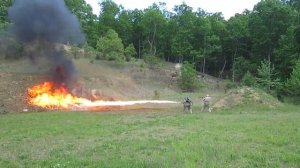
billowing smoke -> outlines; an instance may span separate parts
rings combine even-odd
[[[26,53],[34,63],[38,64],[38,57],[46,57],[53,67],[54,79],[59,84],[63,83],[67,85],[75,80],[76,76],[75,73],[75,68],[71,60],[66,57],[63,49],[62,48],[62,44],[80,44],[84,43],[85,39],[81,29],[80,24],[76,17],[69,11],[64,2],[64,0],[15,0],[13,6],[8,10],[9,17],[13,24],[11,30],[22,43],[27,46]]]

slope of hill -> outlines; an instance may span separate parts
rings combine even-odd
[[[233,89],[227,95],[224,91],[224,82],[207,75],[198,77],[200,82],[204,83],[204,87],[199,91],[192,93],[184,93],[178,88],[176,80],[172,79],[173,72],[176,71],[175,64],[167,63],[162,67],[151,68],[146,65],[143,61],[139,61],[121,64],[103,60],[91,61],[85,58],[75,59],[73,61],[76,68],[78,77],[77,84],[84,89],[85,94],[80,96],[94,100],[98,99],[105,100],[128,100],[151,99],[165,99],[177,101],[181,101],[186,96],[191,97],[194,103],[194,107],[201,109],[203,103],[201,97],[207,94],[212,96],[211,104],[216,109],[231,108],[237,105],[262,104],[270,107],[274,107],[280,105],[279,101],[262,91],[249,88]],[[0,76],[1,80],[0,85],[0,113],[10,112],[31,111],[42,110],[29,107],[26,101],[26,89],[34,85],[39,84],[49,78],[49,71],[54,71],[47,65],[46,61],[41,60],[37,67],[30,60],[23,59],[14,61],[2,60],[0,64]]]
[[[161,68],[149,68],[142,62],[138,62],[121,64],[117,64],[113,62],[105,61],[91,61],[87,59],[75,59],[73,61],[77,70],[78,82],[86,91],[100,99],[107,100],[128,100],[161,98],[165,95],[170,95],[175,94],[179,91],[176,86],[176,83],[171,83],[171,73],[174,68],[174,64],[169,64]],[[1,79],[0,86],[0,99],[2,100],[0,104],[0,112],[15,112],[22,111],[29,108],[26,102],[26,89],[34,85],[42,82],[49,77],[48,72],[52,70],[50,69],[46,62],[39,63],[39,66],[35,66],[31,61],[25,59],[12,61],[2,60],[0,66],[0,75]]]

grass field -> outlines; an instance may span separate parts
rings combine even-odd
[[[183,114],[180,109],[172,107],[171,109],[149,109],[113,112],[50,112],[10,114],[0,115],[0,167],[117,167],[173,167],[283,167],[300,167],[300,114],[296,107],[284,107],[275,111],[263,110],[252,108],[238,108],[233,111],[222,111],[215,113],[200,113],[198,108],[193,114]]]

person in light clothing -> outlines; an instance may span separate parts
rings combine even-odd
[[[203,106],[202,111],[206,111],[207,110],[209,112],[211,112],[210,102],[211,100],[211,98],[208,94],[204,97],[202,97],[203,101]]]

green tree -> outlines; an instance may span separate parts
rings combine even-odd
[[[293,13],[290,7],[283,3],[278,0],[263,0],[254,7],[253,11],[250,16],[249,21],[249,26],[250,36],[254,45],[253,46],[252,52],[257,58],[253,58],[255,62],[259,63],[261,60],[266,59],[270,62],[273,62],[272,58],[274,53],[275,48],[277,48],[279,43],[280,36],[285,34],[288,28],[292,23],[294,18]]]
[[[130,45],[126,47],[124,52],[126,59],[126,61],[129,61],[137,55],[136,49],[134,47],[132,43]]]
[[[198,16],[196,24],[197,25],[193,35],[196,37],[193,42],[193,49],[197,51],[199,54],[195,59],[197,63],[196,66],[198,67],[200,66],[203,73],[210,68],[212,72],[216,73],[221,68],[220,76],[221,75],[226,64],[227,60],[226,55],[222,54],[223,50],[222,41],[226,38],[227,32],[224,18],[223,18],[221,13],[207,14],[203,12],[198,12]]]
[[[192,52],[195,53],[195,51],[193,51],[193,46],[192,44],[194,39],[193,32],[195,28],[196,15],[192,12],[193,8],[189,6],[184,3],[180,5],[175,7],[174,9],[176,13],[171,19],[172,19],[172,25],[174,29],[172,33],[171,46],[172,54],[176,56],[178,58],[178,62],[188,61],[193,62],[192,56]]]
[[[110,60],[114,60],[118,62],[122,62],[125,61],[124,51],[124,47],[122,41],[118,36],[118,35],[113,29],[109,29],[107,33],[104,37],[98,39],[97,44],[97,50],[102,53],[105,59]]]
[[[11,5],[12,7],[13,0],[2,0],[0,4],[0,30],[6,28],[8,25],[9,21],[8,14],[8,10]]]
[[[180,86],[182,90],[187,91],[193,91],[199,87],[199,85],[197,77],[197,72],[194,68],[194,65],[189,63],[186,61],[185,61],[181,68],[181,75],[179,81],[179,86]]]
[[[229,32],[229,35],[227,39],[227,45],[229,49],[229,53],[227,53],[232,55],[232,65],[231,69],[232,75],[232,81],[235,82],[236,78],[236,74],[237,72],[235,67],[237,58],[240,57],[244,56],[248,54],[247,50],[247,46],[252,45],[250,44],[249,43],[249,32],[248,25],[249,15],[249,11],[246,11],[241,14],[237,14],[233,17],[232,17],[228,20],[226,25]]]
[[[163,27],[166,25],[166,20],[162,12],[156,4],[154,4],[148,8],[144,10],[144,13],[141,20],[141,25],[143,29],[143,33],[145,40],[145,47],[146,51],[145,52],[150,54],[151,55],[156,55],[160,45],[159,45],[162,40]]]
[[[133,41],[133,16],[132,11],[128,10],[126,10],[122,9],[118,18],[118,25],[115,30],[117,31],[119,35],[122,40],[124,45],[126,46],[130,45]]]
[[[0,4],[0,22],[9,22],[8,15],[8,9],[11,5],[12,7],[13,0],[2,0]]]
[[[300,60],[298,60],[295,65],[291,74],[291,76],[286,83],[286,87],[290,94],[296,96],[300,96],[300,89],[299,91],[300,85]]]
[[[294,9],[296,9],[299,13],[300,9],[300,1],[298,0],[281,0],[284,2],[289,5]]]
[[[113,29],[116,31],[119,25],[118,20],[117,20],[120,13],[120,8],[116,3],[111,0],[104,0],[100,3],[101,11],[99,15],[99,20],[98,33],[100,33],[100,35],[104,35],[109,29]]]
[[[132,42],[133,44],[137,50],[137,57],[140,58],[141,58],[142,43],[143,39],[143,28],[141,24],[141,22],[143,15],[143,11],[136,9],[132,11],[131,10],[132,24],[133,33]]]
[[[276,63],[277,71],[276,71],[281,79],[288,79],[293,69],[293,66],[299,57],[299,47],[297,44],[296,40],[297,28],[294,26],[290,26],[287,31],[286,34],[282,35],[279,40],[279,47],[275,49],[274,56],[274,62]]]
[[[274,66],[271,65],[271,62],[264,60],[265,61],[261,61],[261,64],[257,71],[258,71],[257,77],[257,81],[259,86],[267,91],[271,92],[271,89],[275,89],[279,88],[281,84],[279,79],[277,78],[276,77]]]

